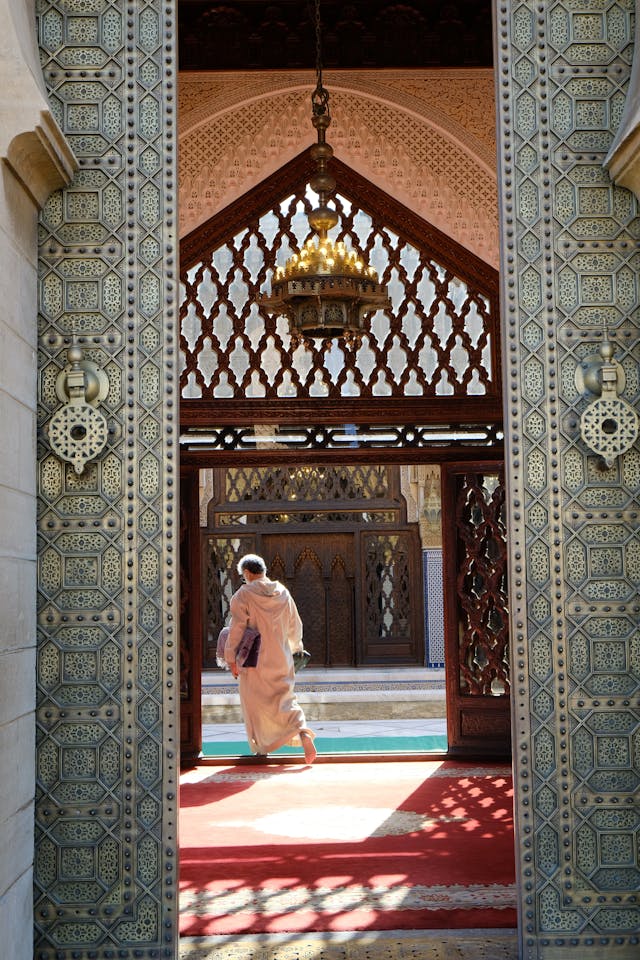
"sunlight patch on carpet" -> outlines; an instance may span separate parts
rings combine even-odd
[[[443,817],[433,818],[409,811],[402,811],[391,808],[368,808],[360,806],[324,806],[299,810],[289,809],[263,817],[257,816],[252,822],[253,828],[266,834],[299,839],[318,839],[358,841],[368,838],[408,834],[420,831],[437,823],[464,821],[464,817]],[[231,826],[247,826],[231,821]]]
[[[414,760],[358,764],[210,766],[184,772],[181,778],[180,868],[180,935],[194,936],[420,929],[514,927],[516,919],[512,776],[508,765]]]
[[[516,889],[514,884],[424,885],[398,885],[374,887],[357,884],[347,886],[329,887],[294,886],[280,889],[269,886],[251,890],[246,888],[224,892],[205,890],[195,893],[188,892],[181,896],[181,912],[198,916],[226,917],[243,914],[257,914],[264,917],[285,915],[303,911],[330,913],[350,912],[352,916],[358,912],[379,911],[429,911],[490,908],[500,910],[514,909],[516,905]]]

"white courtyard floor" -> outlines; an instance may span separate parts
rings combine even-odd
[[[333,721],[329,720],[309,721],[309,725],[318,736],[335,738],[348,737],[352,739],[374,737],[413,737],[433,735],[446,735],[446,718],[426,718],[425,719],[393,720],[367,720],[361,721],[353,720]],[[203,728],[203,740],[212,743],[219,743],[243,740],[245,736],[244,724],[240,723],[204,723]]]
[[[307,669],[296,677],[296,696],[305,711],[310,728],[321,738],[364,738],[446,736],[445,671],[415,667],[411,668]],[[212,744],[245,740],[245,733],[241,718],[237,685],[228,672],[221,670],[206,670],[202,677],[203,741]],[[218,713],[214,723],[211,717],[212,707]]]

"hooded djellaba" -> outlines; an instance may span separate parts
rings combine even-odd
[[[239,680],[239,693],[248,741],[253,755],[264,756],[286,745],[303,747],[306,763],[313,763],[316,757],[313,731],[308,728],[303,710],[296,700],[294,689],[295,678],[293,653],[302,650],[302,622],[291,594],[280,582],[267,579],[264,559],[250,553],[239,560],[237,568],[246,581],[231,598],[230,606],[231,618],[223,655],[232,672]],[[261,634],[256,666],[239,666],[235,657],[247,626]]]

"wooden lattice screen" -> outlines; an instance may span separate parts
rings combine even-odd
[[[265,558],[270,577],[286,582],[297,602],[305,627],[305,646],[311,651],[315,666],[350,666],[366,664],[412,664],[425,662],[421,585],[422,573],[417,526],[407,522],[405,501],[401,493],[399,467],[386,465],[355,465],[222,468],[213,471],[213,497],[208,506],[208,527],[202,531],[203,642],[201,659],[205,667],[215,667],[215,645],[220,628],[228,621],[230,597],[241,581],[235,566],[242,553],[257,552]]]
[[[505,487],[503,466],[499,463],[448,464],[443,471],[443,525],[446,540],[445,587],[445,628],[447,641],[448,737],[450,750],[508,752],[510,728],[510,685]]]
[[[341,219],[333,234],[361,250],[388,286],[393,309],[374,313],[359,347],[347,347],[342,339],[292,344],[286,319],[269,316],[256,304],[259,294],[269,289],[271,275],[310,235],[306,216],[314,202],[307,184],[309,169],[306,153],[245,198],[189,236],[182,244],[181,367],[182,425],[229,423],[229,410],[235,423],[278,422],[278,410],[285,410],[288,422],[308,421],[310,400],[349,403],[349,415],[354,422],[379,422],[386,402],[405,401],[414,418],[401,417],[395,422],[416,423],[440,422],[449,402],[456,407],[445,423],[497,423],[501,420],[497,288],[495,271],[334,160],[339,187],[335,200]],[[329,409],[321,406],[317,423]]]

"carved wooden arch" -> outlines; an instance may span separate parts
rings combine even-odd
[[[297,574],[299,570],[303,568],[308,562],[315,566],[320,573],[324,572],[322,568],[322,562],[316,551],[311,548],[307,547],[295,558],[294,572]]]
[[[451,396],[441,396],[432,388],[429,396],[405,395],[397,388],[391,396],[343,396],[333,388],[322,400],[322,423],[329,423],[486,423],[500,424],[502,417],[500,370],[497,271],[432,225],[428,224],[383,191],[334,159],[332,169],[338,183],[338,193],[372,216],[376,228],[393,232],[450,275],[463,281],[476,298],[486,304],[487,339],[490,344],[490,377],[484,385],[484,393],[471,395],[460,388]],[[306,184],[313,169],[309,152],[305,151],[250,193],[186,237],[181,244],[182,278],[186,291],[181,310],[183,321],[194,302],[202,324],[201,340],[207,323],[210,340],[213,321],[197,303],[197,288],[202,275],[196,271],[210,262],[212,252],[247,230],[257,231],[259,218]],[[227,399],[211,393],[190,399],[184,388],[189,376],[197,376],[197,348],[191,349],[183,336],[182,348],[187,358],[182,377],[181,425],[184,430],[224,423],[307,423],[318,414],[318,400],[311,396],[256,396],[246,400],[242,390]],[[233,337],[246,335],[242,325],[235,318]],[[265,247],[265,265],[272,268],[275,255]],[[260,360],[252,344],[252,363]],[[254,284],[253,295],[257,297],[259,284]],[[278,337],[277,329],[272,325],[272,335]]]
[[[334,156],[330,165],[340,191],[366,208],[373,208],[388,226],[402,232],[410,241],[421,245],[444,266],[459,271],[463,265],[465,279],[476,282],[481,289],[491,296],[496,293],[498,284],[498,271],[465,248],[453,238],[417,215],[374,184],[357,173]],[[274,200],[291,192],[292,185],[307,181],[316,168],[308,148],[222,211],[184,237],[180,243],[181,269],[183,273],[213,248],[230,237],[268,210]]]
[[[271,578],[275,580],[282,581],[286,579],[286,566],[283,557],[277,552],[271,562],[271,571],[270,569]]]

